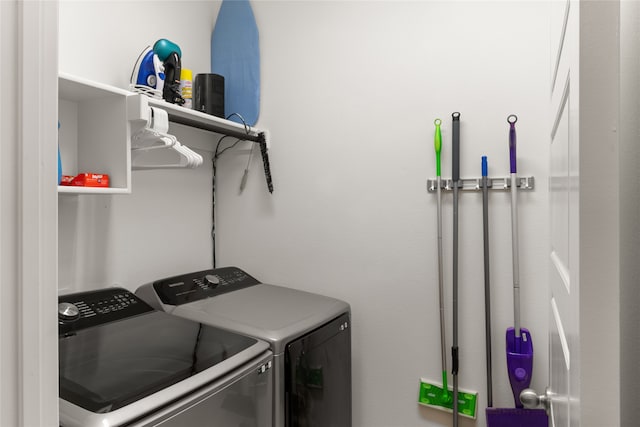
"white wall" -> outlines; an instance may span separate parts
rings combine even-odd
[[[246,145],[221,157],[217,205],[218,265],[238,265],[262,280],[339,297],[352,304],[353,330],[354,426],[367,427],[448,425],[450,416],[416,405],[419,377],[440,380],[437,292],[435,196],[426,192],[426,179],[434,176],[433,119],[443,118],[443,177],[451,176],[450,113],[462,112],[462,177],[480,177],[480,155],[489,156],[490,176],[508,176],[507,115],[517,113],[519,173],[536,177],[536,190],[520,195],[520,258],[522,293],[522,324],[531,330],[536,350],[534,387],[543,391],[547,381],[546,255],[548,248],[548,148],[549,48],[548,5],[541,2],[403,2],[253,1],[253,6],[260,31],[262,82],[260,126],[271,130],[273,145],[270,155],[275,188],[273,196],[267,193],[259,155],[254,156],[246,191],[239,195],[238,188],[247,157]],[[60,198],[60,250],[87,257],[88,247],[98,251],[86,264],[61,256],[61,286],[76,289],[120,283],[132,290],[145,281],[210,265],[210,161],[196,171],[134,172],[132,196]],[[209,71],[209,37],[219,4],[208,2],[63,2],[60,8],[60,70],[125,88],[138,51],[164,36],[181,45],[186,66],[197,72]],[[484,426],[485,382],[481,194],[467,193],[460,196],[460,387],[480,391],[478,426]],[[513,324],[509,195],[493,192],[490,206],[494,371],[494,406],[513,407],[504,361],[504,330]],[[451,195],[444,196],[447,297],[451,299]],[[202,148],[212,136],[180,128],[180,140]],[[186,9],[192,10],[187,24],[170,25]],[[146,9],[152,10],[149,19],[140,19]]]
[[[18,208],[19,196],[16,177],[19,172],[19,147],[17,142],[20,137],[19,114],[14,104],[9,105],[4,97],[0,106],[0,161],[0,282],[6,285],[0,289],[0,339],[3,344],[0,349],[0,393],[2,397],[0,405],[0,420],[10,425],[18,425],[21,414],[20,409],[20,395],[21,379],[19,370],[20,362],[18,348],[20,344],[19,330],[21,326],[19,310],[19,288],[8,284],[18,283],[20,270],[19,249],[20,242],[17,228],[20,220],[20,213]],[[1,37],[0,52],[11,65],[0,70],[0,88],[9,98],[17,99],[20,92],[18,85],[8,83],[17,81],[19,76],[17,39],[19,35],[19,10],[17,2],[1,2],[0,7]]]
[[[170,131],[204,156],[204,165],[197,170],[145,171],[133,172],[133,196],[60,196],[59,201],[59,222],[60,226],[59,253],[60,260],[59,287],[64,291],[99,287],[109,284],[118,284],[134,289],[142,283],[166,276],[210,267],[211,241],[209,234],[211,219],[211,154],[196,147],[212,147],[213,136],[204,132],[184,130],[173,124]],[[220,3],[208,2],[95,1],[91,2],[62,1],[60,5],[60,71],[127,89],[134,63],[142,50],[161,38],[167,38],[180,45],[183,52],[183,67],[199,72],[208,72],[210,68],[210,34]],[[63,151],[63,172],[66,164]]]
[[[621,392],[620,413],[621,425],[633,425],[637,418],[632,410],[635,406],[633,396],[640,392],[640,374],[637,369],[638,357],[640,353],[640,337],[638,333],[638,325],[640,321],[637,308],[640,303],[640,295],[638,284],[640,277],[640,266],[637,261],[640,245],[640,223],[637,216],[640,211],[640,192],[637,187],[640,182],[640,146],[637,139],[640,134],[640,105],[638,101],[640,93],[640,86],[638,79],[640,64],[638,53],[640,49],[640,35],[638,31],[640,20],[640,4],[635,2],[621,1],[620,6],[620,133],[620,228],[625,231],[620,233],[620,274],[621,278],[620,293],[620,323],[621,347],[620,352]]]

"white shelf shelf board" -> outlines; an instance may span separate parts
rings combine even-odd
[[[103,195],[114,194],[130,194],[130,190],[123,188],[118,188],[90,187],[65,186],[58,186],[58,194],[99,194]]]

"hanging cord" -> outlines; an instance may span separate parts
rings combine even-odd
[[[252,157],[255,145],[252,145],[249,155],[246,167],[243,174],[240,185],[239,192],[240,193],[242,193],[246,185],[247,180]]]
[[[226,151],[236,146],[240,142],[244,140],[240,139],[236,139],[234,143],[224,148],[220,151],[221,144],[225,138],[230,138],[230,135],[225,135],[218,139],[212,159],[212,224],[211,228],[212,250],[212,269],[217,267],[216,258],[216,196],[217,159]],[[234,115],[240,118],[243,123],[246,135],[249,135],[249,128],[244,119],[239,113],[233,113],[226,118],[228,119]],[[244,174],[248,174],[248,164]],[[251,157],[252,147],[249,160],[250,161]]]

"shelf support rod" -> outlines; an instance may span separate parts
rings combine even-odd
[[[255,134],[255,132],[248,134],[242,130],[222,129],[218,128],[215,126],[204,124],[198,121],[173,114],[168,110],[168,117],[170,122],[187,126],[207,131],[218,133],[222,135],[226,135],[243,140],[260,143],[265,138],[260,136],[261,133]]]

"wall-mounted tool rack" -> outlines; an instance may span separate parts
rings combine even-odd
[[[487,178],[489,191],[507,191],[511,188],[510,177],[498,178]],[[460,179],[458,189],[461,191],[473,191],[482,192],[482,178],[468,178],[466,179]],[[533,190],[535,186],[535,181],[534,177],[517,177],[517,187],[521,190]],[[453,179],[441,179],[441,191],[453,191],[454,183]],[[427,189],[429,193],[435,193],[437,189],[437,179],[427,179]]]

